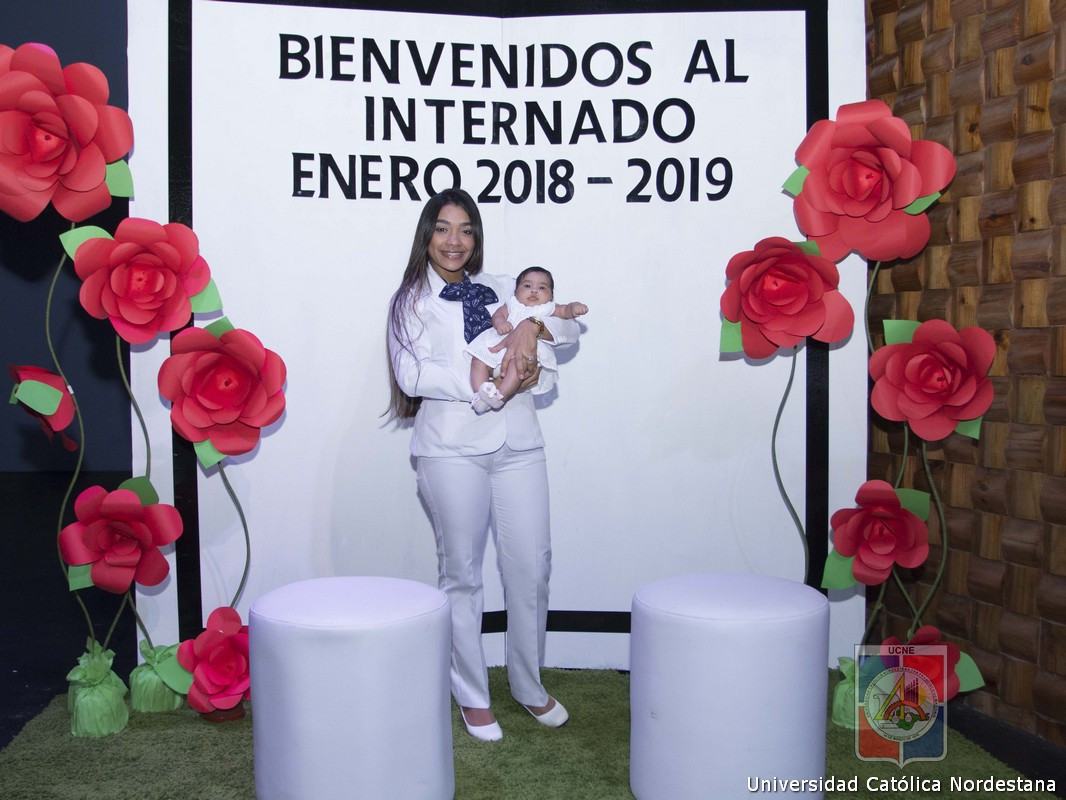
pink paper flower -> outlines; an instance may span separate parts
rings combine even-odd
[[[237,455],[250,451],[258,443],[261,428],[274,422],[281,416],[285,406],[283,387],[286,375],[285,365],[277,354],[264,348],[259,339],[249,332],[239,329],[230,330],[217,338],[205,329],[189,328],[178,333],[172,340],[172,354],[162,365],[158,379],[160,393],[172,403],[171,420],[174,428],[181,436],[194,443],[208,440],[223,455]]]
[[[159,334],[183,327],[192,316],[190,298],[203,290],[210,280],[210,268],[200,255],[198,238],[190,228],[179,223],[160,224],[146,219],[126,218],[118,225],[113,239],[102,237],[88,239],[79,246],[74,257],[75,272],[84,282],[80,291],[80,300],[87,313],[98,319],[109,319],[120,336],[129,343],[149,342]]]
[[[127,591],[134,581],[146,586],[158,585],[167,575],[170,567],[158,548],[174,541],[181,535],[183,528],[181,517],[174,507],[166,504],[143,505],[137,494],[130,490],[120,489],[109,492],[101,486],[92,486],[81,493],[74,503],[77,521],[63,528],[59,535],[59,550],[65,562],[72,565],[92,564],[91,577],[94,585],[109,592],[120,593]]]
[[[111,195],[106,183],[106,165],[119,160],[131,149],[133,141],[132,123],[126,111],[107,105],[109,85],[101,70],[87,63],[75,63],[62,68],[56,53],[46,45],[28,42],[15,49],[0,45],[0,209],[20,221],[34,220],[51,201],[59,215],[77,223],[110,206]]]
[[[915,256],[928,242],[931,228],[925,213],[906,213],[905,209],[915,201],[941,191],[955,176],[955,162],[949,150],[936,142],[913,140],[906,122],[893,116],[888,106],[879,99],[840,106],[836,119],[816,122],[796,151],[796,160],[809,171],[793,205],[798,226],[808,238],[817,242],[822,255],[835,263],[854,250],[869,260],[884,261]]]
[[[13,381],[18,384],[28,381],[36,381],[59,391],[61,395],[58,406],[53,413],[43,413],[23,403],[19,403],[27,412],[38,418],[43,429],[50,441],[54,434],[62,431],[71,424],[75,415],[75,404],[66,383],[61,376],[45,369],[34,366],[19,366],[9,365],[8,370]],[[65,449],[72,451],[77,449],[77,443],[64,434],[60,435]]]
[[[941,631],[935,626],[927,625],[918,629],[912,638],[905,643],[909,645],[945,645],[947,649],[947,668],[945,672],[943,659],[928,655],[904,655],[904,665],[916,668],[930,679],[939,694],[942,701],[949,701],[957,695],[960,689],[960,679],[955,669],[961,658],[961,652],[958,646],[943,640]],[[900,645],[899,637],[889,637],[883,641],[883,645]],[[896,666],[890,660],[882,657],[887,666]]]
[[[994,391],[987,374],[995,355],[995,343],[991,335],[981,328],[971,327],[958,331],[944,320],[930,320],[917,327],[911,342],[886,345],[876,350],[870,358],[869,373],[875,382],[871,395],[871,405],[885,420],[906,421],[917,436],[929,441],[939,440],[949,435],[961,421],[976,419],[985,413],[991,405]]]
[[[852,571],[856,580],[867,585],[878,585],[889,577],[894,564],[909,568],[918,567],[929,556],[927,525],[913,513],[902,507],[896,491],[886,481],[872,480],[861,485],[855,498],[859,508],[837,510],[831,517],[831,526],[834,532],[833,543],[837,552],[846,557],[854,557]]]
[[[753,250],[740,253],[731,258],[726,269],[726,277],[730,282],[721,298],[721,311],[727,320],[740,323],[743,351],[752,358],[763,358],[773,355],[778,348],[799,345],[808,335],[825,342],[834,342],[846,338],[852,330],[855,316],[848,302],[838,290],[839,274],[834,264],[826,258],[805,254],[799,246],[779,236],[761,240]]]
[[[194,639],[181,642],[176,655],[179,664],[193,675],[193,682],[187,694],[190,707],[202,713],[232,708],[250,696],[248,631],[235,608],[221,607],[214,610],[208,618],[204,632]]]

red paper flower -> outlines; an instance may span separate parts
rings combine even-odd
[[[949,184],[955,173],[955,162],[949,150],[936,142],[913,140],[906,122],[893,116],[888,106],[879,99],[840,106],[836,121],[823,120],[814,124],[796,152],[796,160],[809,171],[793,206],[799,228],[808,238],[817,242],[822,255],[836,263],[854,249],[869,260],[884,261],[915,256],[928,242],[931,227],[925,213],[906,213],[905,209],[915,201],[938,192]]]
[[[240,329],[230,330],[217,338],[205,329],[189,328],[176,335],[172,341],[172,355],[162,364],[158,379],[160,393],[172,403],[171,420],[174,428],[181,436],[194,443],[208,440],[223,455],[237,455],[250,451],[258,442],[261,428],[276,421],[284,411],[285,401],[282,390],[286,375],[285,365],[277,354],[265,348],[253,334]]]
[[[871,405],[885,420],[906,421],[917,436],[929,441],[939,440],[950,434],[961,421],[976,419],[986,412],[993,399],[993,387],[987,375],[995,354],[995,343],[991,335],[981,328],[969,327],[957,332],[946,320],[930,320],[917,327],[911,342],[887,345],[875,351],[870,359],[869,372],[875,382],[871,395]]]
[[[798,245],[779,237],[760,240],[753,251],[741,252],[729,260],[725,275],[730,282],[721,299],[721,310],[727,320],[740,323],[743,351],[752,358],[763,358],[773,355],[778,348],[798,345],[809,335],[823,342],[834,342],[846,338],[853,328],[854,314],[848,302],[838,290],[839,274],[834,264],[825,258],[806,254]]]
[[[47,370],[34,366],[19,366],[9,365],[8,370],[13,381],[18,385],[28,381],[36,381],[59,391],[61,395],[58,405],[52,413],[44,413],[20,402],[27,412],[38,418],[43,429],[50,441],[55,433],[63,431],[73,420],[75,413],[75,404],[66,383],[61,376]],[[64,434],[60,436],[65,448],[72,451],[77,449],[77,443]]]
[[[137,494],[130,490],[120,489],[110,492],[100,486],[92,486],[81,493],[74,503],[77,521],[63,528],[59,535],[59,548],[64,561],[72,565],[92,564],[91,577],[94,585],[109,592],[120,593],[127,591],[133,581],[148,586],[158,585],[168,574],[170,567],[158,547],[174,542],[181,534],[183,529],[181,517],[173,506],[162,504],[143,505]]]
[[[943,701],[949,701],[957,695],[960,689],[960,679],[955,670],[962,654],[958,646],[943,640],[941,631],[935,626],[927,625],[920,628],[906,644],[911,645],[945,645],[947,649],[947,670],[945,674],[943,659],[929,655],[903,655],[904,665],[916,668],[930,679]],[[883,641],[883,645],[900,645],[899,637],[889,637]],[[895,666],[890,659],[882,657],[887,666]]]
[[[113,239],[99,237],[88,239],[79,246],[74,257],[75,271],[84,282],[80,291],[80,300],[87,312],[95,318],[110,320],[119,336],[131,343],[146,343],[162,332],[168,332],[183,327],[192,316],[190,298],[203,290],[210,280],[210,268],[200,255],[198,238],[191,229],[179,223],[160,224],[146,219],[126,218],[118,225]]]
[[[896,491],[886,481],[874,480],[861,485],[855,498],[859,508],[837,510],[831,517],[831,526],[834,532],[833,543],[837,552],[846,557],[854,557],[851,569],[856,580],[867,585],[878,585],[889,577],[894,564],[909,568],[917,567],[925,561],[929,551],[927,526],[919,517],[902,507]]]
[[[193,674],[193,682],[187,694],[190,707],[202,713],[231,708],[250,696],[248,629],[242,623],[239,613],[231,607],[219,607],[210,614],[204,632],[194,639],[181,642],[176,655],[179,664]]]
[[[46,45],[28,42],[15,49],[0,45],[0,209],[20,221],[34,220],[51,201],[59,214],[77,223],[110,206],[111,194],[105,183],[107,164],[120,160],[131,149],[133,141],[132,123],[126,111],[107,105],[109,85],[101,70],[87,63],[75,63],[62,68],[56,53]]]

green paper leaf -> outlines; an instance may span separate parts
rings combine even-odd
[[[959,423],[954,431],[973,439],[979,439],[983,416],[971,420],[966,420]]]
[[[805,179],[809,175],[809,171],[806,167],[801,165],[789,177],[783,185],[783,189],[794,197],[799,195],[802,189]]]
[[[63,393],[58,389],[38,381],[30,379],[22,382],[15,387],[14,398],[36,412],[47,416],[55,413],[63,397]]]
[[[132,175],[128,163],[124,160],[120,160],[107,165],[105,183],[112,197],[133,197],[134,189]]]
[[[91,578],[91,564],[71,566],[68,569],[68,585],[70,590],[73,591],[90,587],[94,585]]]
[[[828,589],[847,589],[856,583],[852,569],[853,557],[845,557],[834,550],[829,553],[825,562],[821,587]]]
[[[216,284],[213,279],[210,279],[208,285],[199,293],[190,298],[193,313],[208,313],[220,310],[222,307],[222,301]]]
[[[800,242],[794,242],[799,247],[801,251],[808,255],[819,256],[821,255],[820,248],[817,242],[812,240],[807,240]]]
[[[731,321],[723,318],[720,339],[720,352],[725,353],[734,353],[743,351],[740,323]]]
[[[159,503],[159,497],[157,492],[146,475],[145,476],[133,477],[121,483],[118,488],[131,490],[137,495],[143,505],[147,506]]]
[[[884,320],[883,325],[885,336],[885,344],[896,344],[909,343],[912,341],[915,330],[919,327],[920,323],[916,321],[906,320]]]
[[[210,468],[225,458],[225,455],[219,452],[208,439],[203,441],[194,443],[194,450],[201,464],[206,468]]]
[[[176,692],[186,695],[191,687],[193,680],[193,675],[181,665],[176,658],[167,658],[158,662],[155,668],[157,673],[166,685]]]
[[[900,500],[902,507],[910,511],[924,521],[928,520],[930,511],[931,495],[924,491],[908,488],[897,488],[896,493]]]
[[[68,256],[74,258],[77,248],[84,242],[89,239],[96,238],[101,238],[114,239],[106,230],[92,225],[75,228],[60,234],[59,238]]]
[[[922,213],[927,209],[941,197],[941,192],[933,192],[935,193],[917,199],[903,209],[904,212],[914,216]]]
[[[967,692],[980,688],[986,684],[977,665],[969,654],[962,652],[960,655],[960,659],[955,668],[955,672],[960,681],[960,692]]]
[[[224,334],[236,328],[234,327],[227,317],[222,317],[222,318],[205,327],[205,330],[213,335],[217,338],[219,338]]]

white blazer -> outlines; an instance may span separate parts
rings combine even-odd
[[[407,396],[424,398],[415,419],[411,448],[413,456],[473,456],[494,452],[506,443],[512,450],[530,450],[544,445],[531,393],[523,392],[510,399],[501,410],[478,415],[471,408],[470,362],[464,355],[462,302],[440,299],[439,294],[446,282],[427,265],[429,288],[414,304],[415,318],[404,321],[411,344],[411,350],[404,349],[390,325],[388,340],[390,356],[399,387]],[[580,333],[576,321],[549,317],[543,320],[559,346],[575,343]],[[507,276],[481,274],[471,277],[472,281],[490,286],[502,303],[514,291],[514,279]],[[491,314],[498,303],[487,306]]]

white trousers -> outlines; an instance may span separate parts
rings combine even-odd
[[[487,669],[481,639],[483,600],[482,566],[491,516],[507,615],[505,655],[511,694],[522,705],[546,706],[548,697],[539,677],[544,654],[551,559],[547,471],[543,448],[516,452],[504,445],[500,450],[480,456],[418,457],[417,462],[417,485],[430,513],[436,539],[440,589],[446,593],[451,602],[452,634],[451,682],[453,696],[461,707],[490,708]]]

